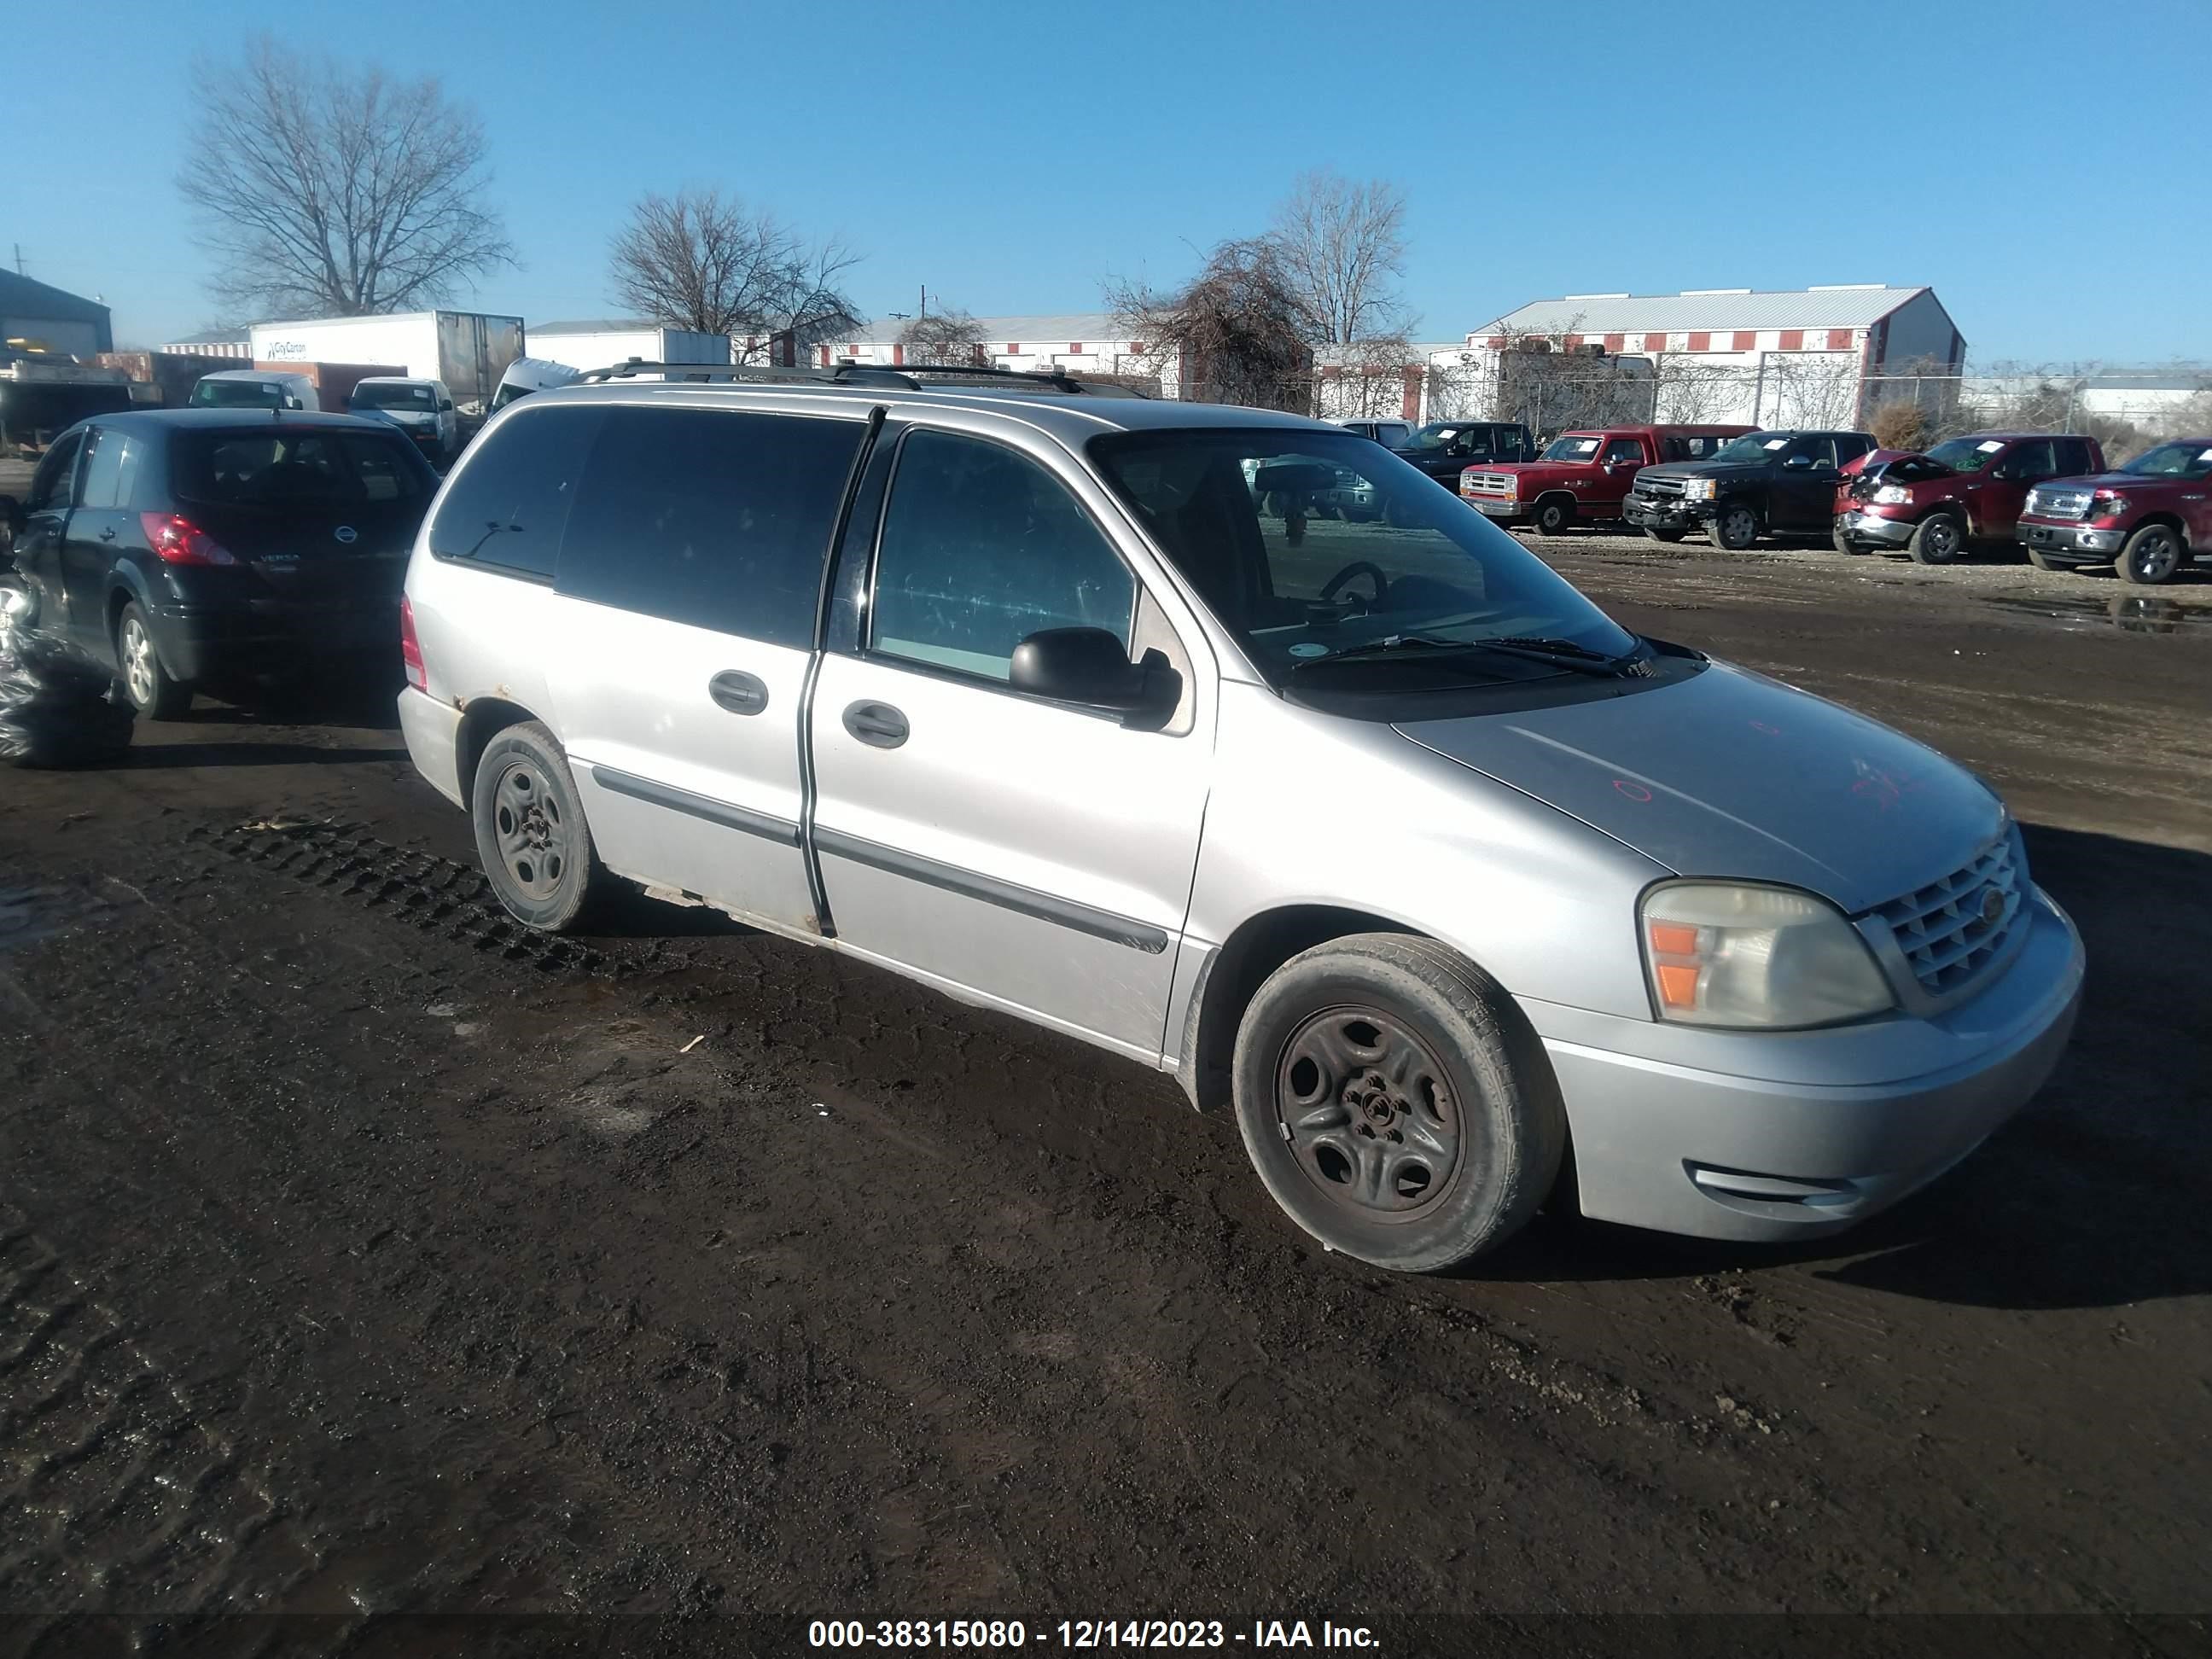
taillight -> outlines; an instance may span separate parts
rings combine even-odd
[[[183,516],[172,513],[149,511],[140,514],[143,529],[154,551],[163,562],[180,566],[234,566],[240,562],[230,552]]]
[[[427,672],[420,647],[412,612],[410,599],[403,595],[400,619],[401,653],[409,683],[416,690],[427,690]]]

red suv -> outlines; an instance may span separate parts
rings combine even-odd
[[[2128,582],[2162,584],[2195,560],[2212,557],[2212,435],[2161,443],[2112,471],[2061,477],[2045,483],[2032,491],[2018,524],[2019,537],[2037,568],[2046,570],[2110,562]]]
[[[2105,460],[2096,440],[2081,436],[2015,433],[1977,433],[1941,442],[1924,453],[1870,460],[1857,477],[1846,478],[1838,488],[1833,538],[1843,552],[1902,551],[1926,564],[1947,564],[1973,547],[2010,546],[2032,486],[2045,480],[2100,471]]]
[[[1710,459],[1728,441],[1753,430],[1741,425],[1623,426],[1571,431],[1553,440],[1536,461],[1467,467],[1458,482],[1462,497],[1498,524],[1531,523],[1540,535],[1559,535],[1578,520],[1618,520],[1638,470],[1664,462],[1694,462]]]

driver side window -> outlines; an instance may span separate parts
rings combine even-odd
[[[908,434],[898,456],[875,568],[869,646],[877,653],[1006,682],[1014,647],[1031,633],[1054,628],[1103,628],[1129,648],[1137,592],[1135,579],[1106,538],[1064,486],[1041,465],[1001,445],[949,432],[919,429]]]
[[[71,506],[70,495],[76,460],[82,441],[82,433],[69,434],[51,447],[38,466],[22,507],[26,512],[52,511]]]

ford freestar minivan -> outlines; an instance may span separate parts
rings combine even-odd
[[[940,385],[917,373],[850,370],[742,384],[593,383],[538,393],[498,415],[444,485],[411,557],[404,623],[405,741],[422,776],[470,813],[489,881],[523,922],[567,929],[615,877],[685,892],[779,934],[836,949],[1173,1073],[1200,1108],[1229,1105],[1267,1188],[1300,1226],[1337,1249],[1395,1269],[1440,1269],[1504,1240],[1546,1200],[1611,1221],[1729,1239],[1790,1240],[1843,1228],[1962,1158],[2040,1085],[2069,1036],[2083,969],[2071,923],[2031,882],[2016,826],[1981,781],[1918,744],[1832,703],[1616,624],[1513,539],[1395,455],[1341,428],[1255,410],[1090,395],[1069,380]],[[1307,510],[1350,474],[1371,486],[1389,514],[1354,523]]]

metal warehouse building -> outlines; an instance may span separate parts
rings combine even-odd
[[[1470,332],[1463,347],[1431,356],[1433,382],[1448,389],[1443,401],[1463,405],[1445,412],[1522,418],[1548,430],[1587,416],[1572,411],[1595,400],[1615,419],[1634,413],[1670,422],[1740,422],[1759,427],[1862,425],[1872,407],[1895,396],[1935,404],[1956,388],[1966,344],[1932,288],[1862,284],[1820,286],[1797,290],[1708,289],[1664,295],[1582,294],[1530,302]]]
[[[1023,372],[1056,369],[1160,380],[1162,396],[1176,397],[1180,390],[1174,351],[1148,350],[1146,343],[1127,337],[1126,329],[1104,313],[974,319],[975,334],[988,364]],[[860,323],[849,331],[813,349],[817,362],[823,368],[847,359],[861,364],[902,365],[907,352],[899,337],[908,324],[900,319]]]
[[[15,351],[89,358],[98,353],[113,349],[109,307],[9,270],[0,270],[0,343]]]

